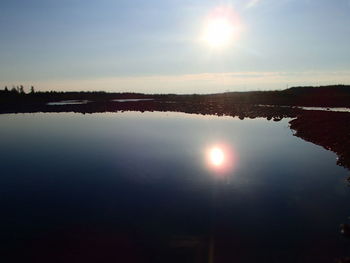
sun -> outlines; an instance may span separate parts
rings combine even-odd
[[[234,27],[232,23],[226,18],[216,18],[209,20],[206,26],[205,32],[204,35],[204,39],[210,46],[215,47],[219,47],[227,45],[230,43],[233,37],[234,33]]]
[[[213,48],[221,48],[230,45],[233,41],[237,39],[241,31],[242,27],[239,16],[234,12],[233,8],[221,6],[212,10],[209,14],[204,21],[204,24],[202,32],[202,40],[208,45]]]

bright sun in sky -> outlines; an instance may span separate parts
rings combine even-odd
[[[224,18],[215,18],[210,20],[209,20],[206,26],[204,38],[205,40],[210,46],[215,47],[220,47],[229,44],[233,36],[234,32],[234,27],[233,25],[228,19]]]
[[[239,19],[237,15],[231,8],[225,7],[220,7],[213,10],[209,15],[205,21],[202,38],[210,47],[217,48],[221,48],[227,46],[232,43],[234,39],[238,36],[240,27]]]

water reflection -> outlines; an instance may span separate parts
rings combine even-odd
[[[215,166],[222,166],[225,160],[225,156],[224,153],[221,148],[215,147],[209,151],[209,156],[211,163]]]
[[[46,105],[51,106],[58,106],[71,105],[75,105],[86,104],[90,102],[91,101],[85,100],[61,100],[63,101],[51,102],[46,103]]]
[[[212,172],[216,175],[217,174],[226,175],[232,172],[234,168],[236,160],[236,155],[233,151],[233,147],[231,146],[227,143],[223,143],[219,144],[215,144],[207,148],[206,153],[206,161],[207,165]]]
[[[111,101],[118,102],[137,102],[148,101],[152,101],[155,99],[114,99]]]
[[[259,119],[242,121],[226,117],[221,118],[173,113],[130,113],[84,115],[74,114],[42,114],[0,115],[0,146],[1,163],[0,204],[2,215],[0,219],[0,262],[15,262],[15,260],[2,260],[3,250],[10,257],[24,257],[19,262],[146,262],[159,263],[186,262],[207,263],[209,259],[213,262],[333,262],[334,258],[346,255],[348,244],[343,242],[337,228],[348,215],[350,193],[342,180],[348,172],[334,164],[334,154],[291,135],[287,119],[277,123]]]

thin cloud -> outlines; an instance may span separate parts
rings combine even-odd
[[[247,8],[252,8],[259,4],[260,1],[261,3],[261,0],[251,0],[247,3],[246,8],[249,9]]]

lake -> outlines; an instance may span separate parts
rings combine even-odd
[[[290,119],[275,122],[264,119],[245,119],[177,113],[138,112],[86,114],[62,113],[12,114],[0,115],[0,139],[1,175],[0,179],[1,235],[1,262],[93,262],[313,262],[334,262],[335,258],[349,256],[350,242],[340,234],[339,224],[347,223],[350,212],[350,190],[345,182],[348,171],[336,165],[336,155],[319,146],[304,141],[293,135],[288,123]]]

